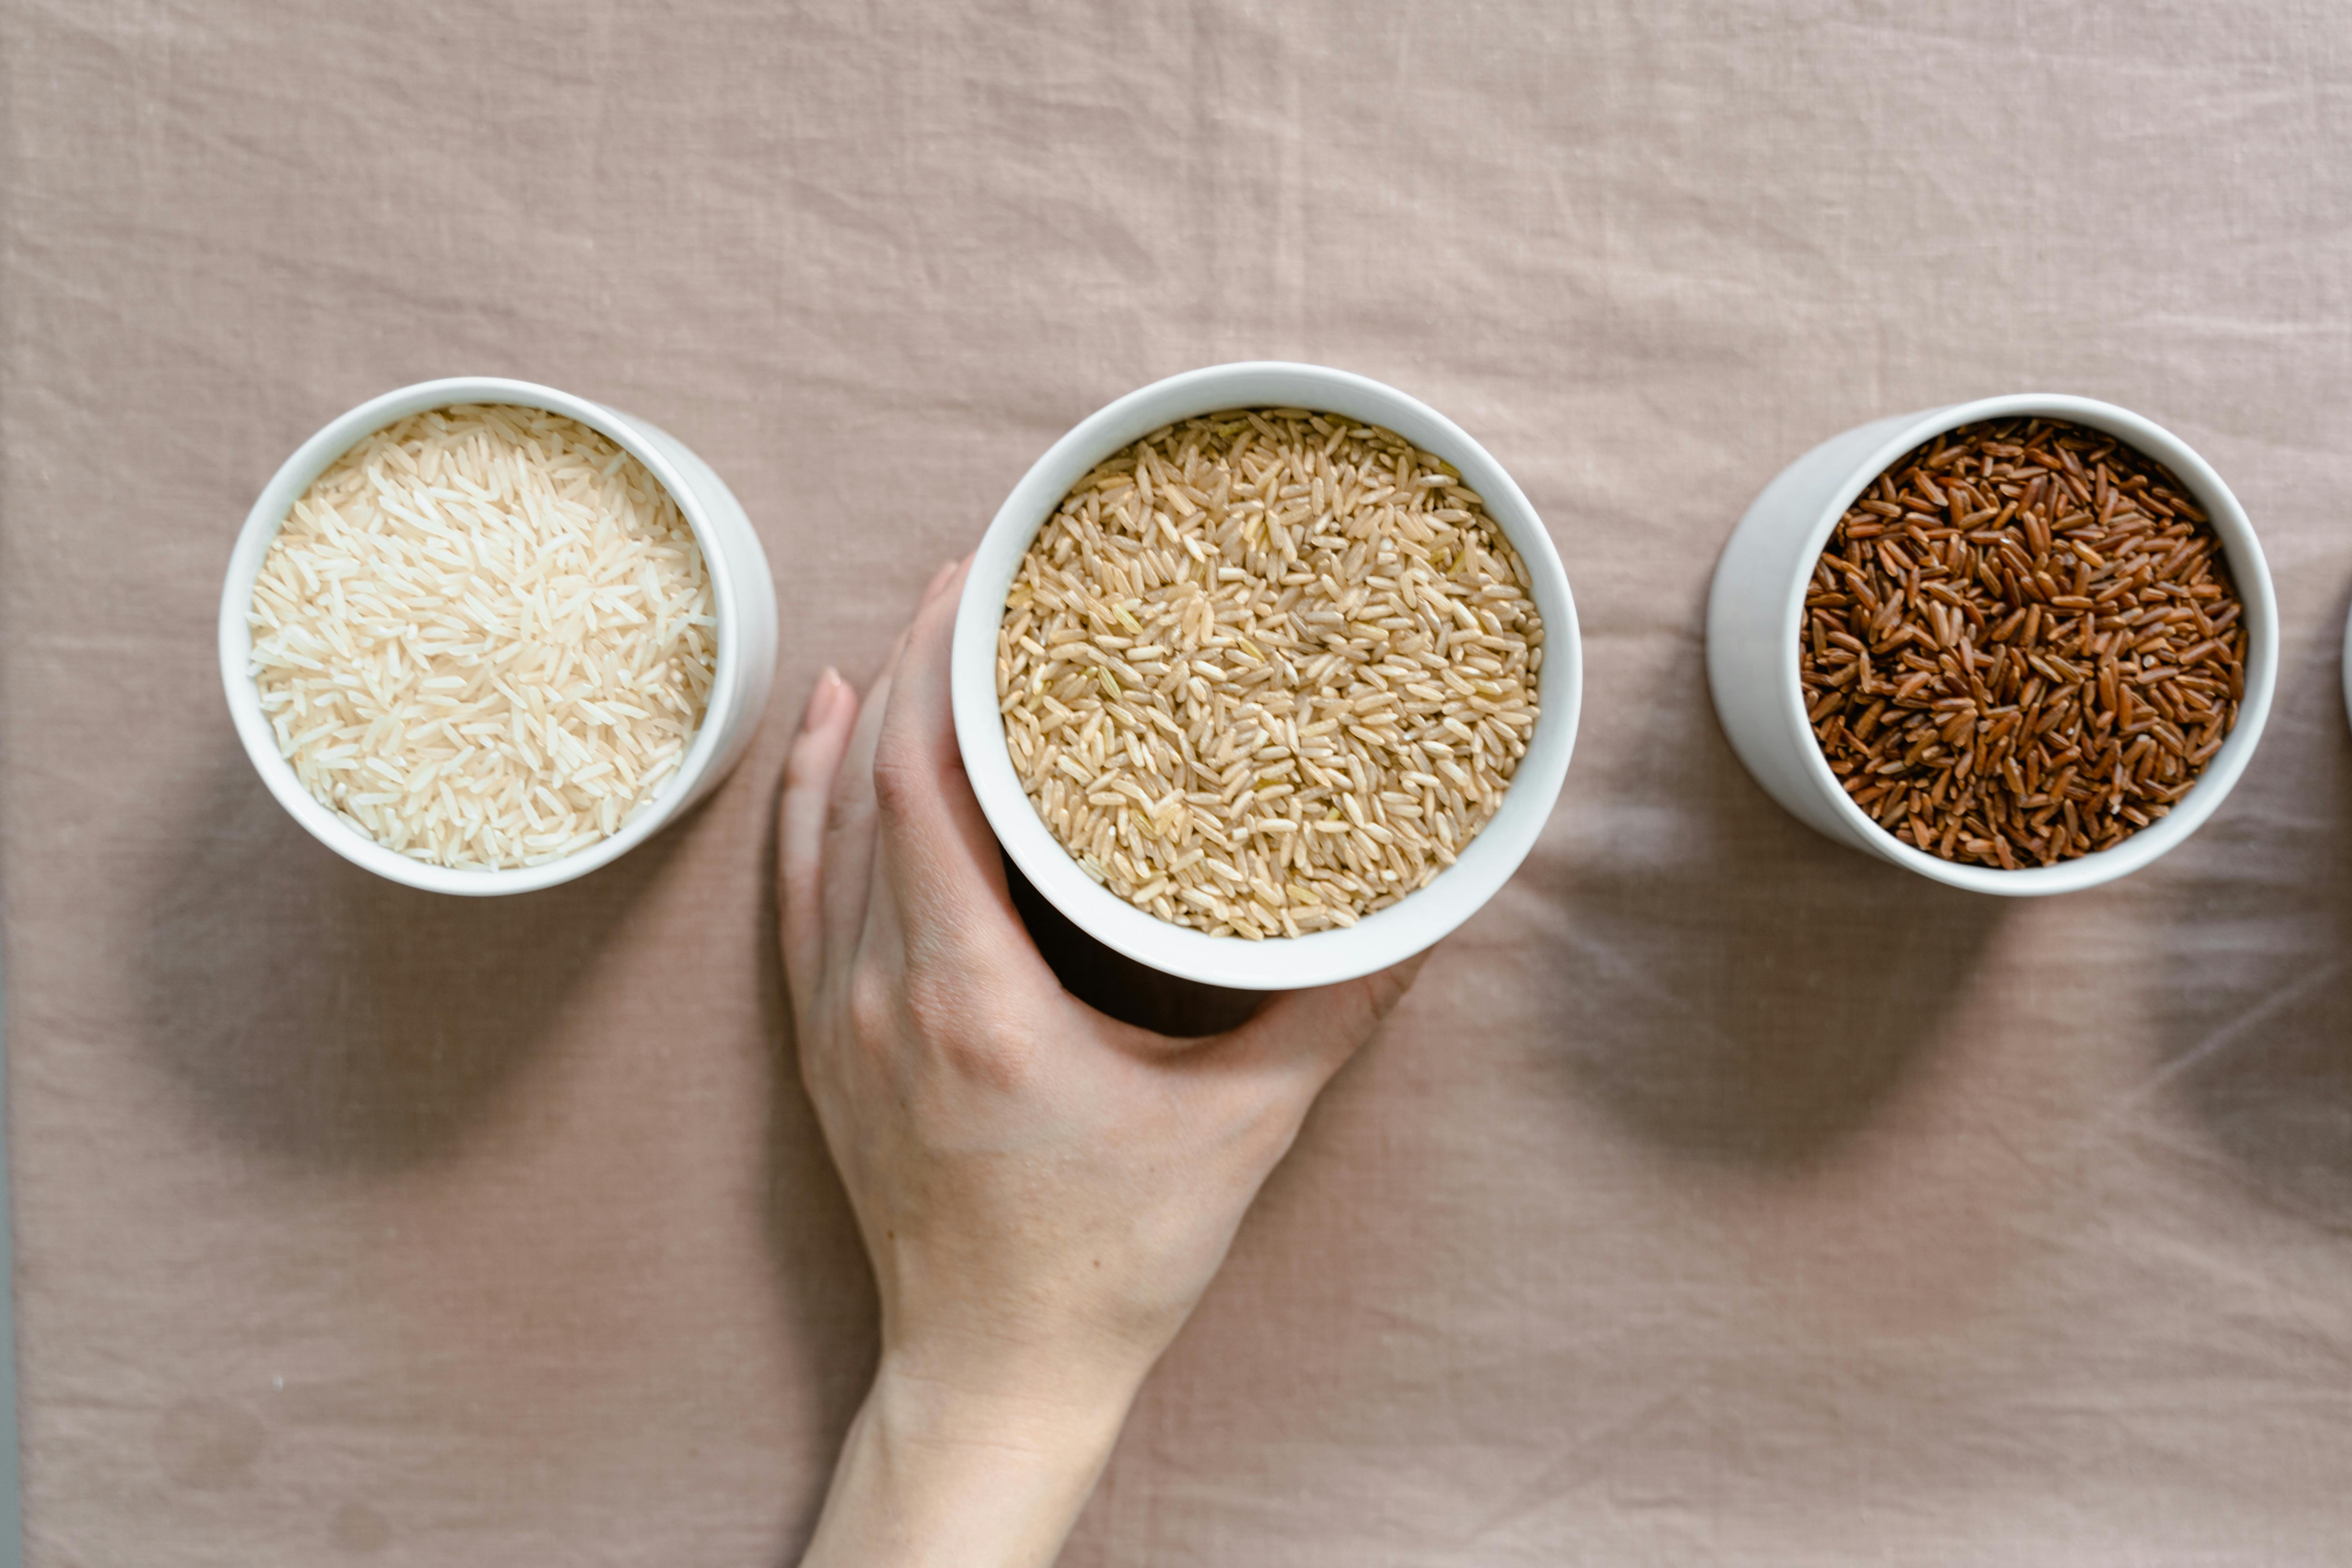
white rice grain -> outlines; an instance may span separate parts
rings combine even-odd
[[[677,504],[641,465],[604,435],[561,416],[513,405],[457,405],[415,415],[374,433],[332,464],[294,505],[264,561],[248,618],[254,637],[250,670],[283,753],[308,791],[359,831],[416,860],[472,869],[534,865],[574,853],[617,830],[670,781],[703,717],[716,670],[713,594],[699,548]]]

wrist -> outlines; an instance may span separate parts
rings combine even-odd
[[[1158,1353],[1076,1323],[1055,1323],[1031,1332],[1006,1334],[973,1325],[929,1323],[919,1332],[907,1332],[886,1313],[882,1352],[874,1388],[890,1398],[897,1413],[941,1430],[990,1428],[1038,1447],[1066,1447],[1105,1431],[1113,1437]]]
[[[887,1352],[849,1436],[805,1568],[827,1564],[892,1565],[955,1564],[959,1568],[1014,1568],[1051,1563],[1108,1459],[1134,1394],[1134,1384],[1090,1384],[1083,1394],[1059,1382],[1012,1389],[981,1386]]]
[[[867,1402],[896,1438],[929,1443],[974,1443],[1043,1456],[1082,1456],[1098,1449],[1105,1455],[1116,1438],[1147,1367],[1098,1369],[1076,1365],[1066,1360],[1037,1367],[1012,1355],[976,1363],[961,1356],[952,1363],[910,1351],[886,1348]]]

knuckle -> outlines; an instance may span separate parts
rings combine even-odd
[[[1033,1079],[1037,1058],[1031,1032],[1016,1027],[968,968],[921,965],[907,977],[901,1000],[907,1016],[940,1060],[959,1077],[997,1090],[1014,1090]]]
[[[1364,1045],[1381,1025],[1383,1010],[1373,983],[1366,982],[1348,985],[1330,997],[1315,1032],[1320,1047],[1312,1055],[1320,1063],[1319,1073],[1327,1077]]]
[[[955,997],[950,994],[951,989],[929,970],[919,970],[907,977],[904,985],[904,1002],[909,1018],[928,1033],[950,1021],[960,1010]]]
[[[827,799],[824,828],[828,836],[837,836],[856,829],[863,825],[867,814],[866,805],[853,790],[841,787],[837,780]]]
[[[1257,1169],[1270,1168],[1286,1153],[1297,1137],[1312,1097],[1300,1094],[1289,1087],[1244,1083],[1234,1085],[1222,1110],[1222,1124],[1233,1130],[1234,1145],[1245,1165]]]
[[[806,737],[795,742],[787,752],[783,772],[783,787],[788,794],[804,793],[827,782],[820,773],[815,749]]]
[[[905,744],[887,739],[877,750],[873,767],[872,781],[876,807],[886,821],[900,821],[912,815],[923,799],[926,783],[920,760]]]
[[[849,983],[845,1002],[845,1016],[854,1039],[869,1045],[887,1038],[897,1031],[899,1022],[899,1001],[898,991],[886,975],[870,966],[861,967]]]
[[[1264,1114],[1252,1128],[1253,1142],[1259,1160],[1268,1167],[1280,1163],[1295,1144],[1303,1128],[1306,1107],[1286,1107]]]
[[[1036,1064],[1034,1045],[1023,1035],[991,1024],[966,1024],[943,1035],[938,1041],[941,1056],[961,1077],[998,1091],[1009,1092],[1021,1089],[1032,1080]]]
[[[1363,1011],[1359,1032],[1367,1037],[1392,1013],[1410,990],[1417,974],[1419,964],[1396,966],[1370,976],[1362,999]]]
[[[848,1041],[868,1052],[908,1047],[937,1074],[997,1093],[1017,1092],[1035,1080],[1040,1059],[1034,1031],[1021,1026],[1014,1010],[991,987],[985,973],[967,963],[925,954],[919,943],[904,965],[860,964],[843,988],[840,1006]]]

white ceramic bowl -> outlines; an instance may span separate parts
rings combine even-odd
[[[2213,814],[2243,772],[2265,726],[2278,671],[2278,618],[2273,585],[2261,549],[2241,505],[2210,466],[2178,437],[2141,416],[2106,403],[2068,395],[2021,394],[1984,399],[1858,426],[1822,444],[1783,470],[1750,505],[1724,549],[1712,583],[1706,629],[1707,672],[1717,715],[1737,753],[1761,785],[1792,814],[1828,837],[1948,885],[1995,894],[2032,897],[2087,889],[2139,869],[2181,843]],[[1851,801],[1819,749],[1802,700],[1798,647],[1805,585],[1838,520],[1864,489],[1897,458],[1941,432],[1979,421],[2023,416],[2065,420],[2112,435],[2170,469],[2210,516],[2242,601],[2250,647],[2239,722],[2192,789],[2168,815],[2113,847],[2051,866],[2010,870],[1948,861],[1896,838]]]
[[[994,833],[1031,884],[1082,930],[1116,951],[1169,974],[1227,988],[1270,991],[1329,984],[1380,970],[1428,947],[1464,921],[1505,883],[1533,846],[1557,799],[1570,760],[1580,705],[1581,668],[1577,618],[1568,580],[1543,524],[1510,475],[1466,433],[1423,403],[1373,380],[1328,368],[1286,363],[1240,363],[1186,372],[1129,394],[1082,421],[1036,461],[1003,502],[979,546],[959,608],[953,645],[953,700],[959,743],[971,784]],[[1306,407],[1384,426],[1456,466],[1527,564],[1546,633],[1538,727],[1496,815],[1455,861],[1427,886],[1349,928],[1258,942],[1211,935],[1160,921],[1092,881],[1045,825],[1025,795],[1004,741],[996,689],[997,639],[1004,598],[1031,542],[1075,482],[1098,463],[1148,434],[1188,417],[1232,408]]]
[[[532,890],[572,880],[612,861],[660,830],[714,788],[745,752],[764,710],[773,675],[778,628],[774,587],[765,554],[742,509],[722,481],[686,445],[642,420],[548,386],[499,378],[462,377],[417,384],[380,395],[339,416],[304,443],[274,475],[249,512],[232,554],[223,589],[219,623],[221,672],[232,719],[261,780],[293,817],[335,854],[391,880],[436,892],[488,896]],[[549,410],[599,430],[641,461],[677,501],[702,548],[713,585],[719,645],[714,683],[705,717],[681,763],[656,797],[614,834],[571,856],[530,868],[461,870],[425,863],[390,849],[345,822],[309,794],[282,756],[248,669],[251,640],[247,616],[263,560],[290,507],[326,468],[365,436],[408,415],[454,404],[505,404]]]
[[[2352,618],[2347,618],[2345,639],[2342,655],[2342,669],[2347,720],[2352,720]]]

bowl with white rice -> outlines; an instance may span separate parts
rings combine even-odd
[[[1457,426],[1415,398],[1368,378],[1314,365],[1252,362],[1188,372],[1130,393],[1080,423],[1039,458],[1002,506],[975,554],[954,628],[953,700],[960,748],[976,795],[1003,849],[1040,895],[1099,942],[1164,973],[1211,985],[1261,991],[1316,986],[1373,972],[1421,952],[1467,919],[1510,878],[1541,832],[1564,781],[1581,701],[1580,650],[1570,584],[1541,520],[1502,465]]]
[[[573,879],[628,852],[709,794],[747,750],[772,682],[778,622],[770,565],[740,502],[691,449],[646,421],[551,387],[501,378],[451,378],[399,388],[345,413],[303,444],[268,482],[246,521],[226,577],[218,627],[222,677],[236,729],[266,785],[299,823],[335,853],[389,879],[432,891],[477,896],[528,891]]]

